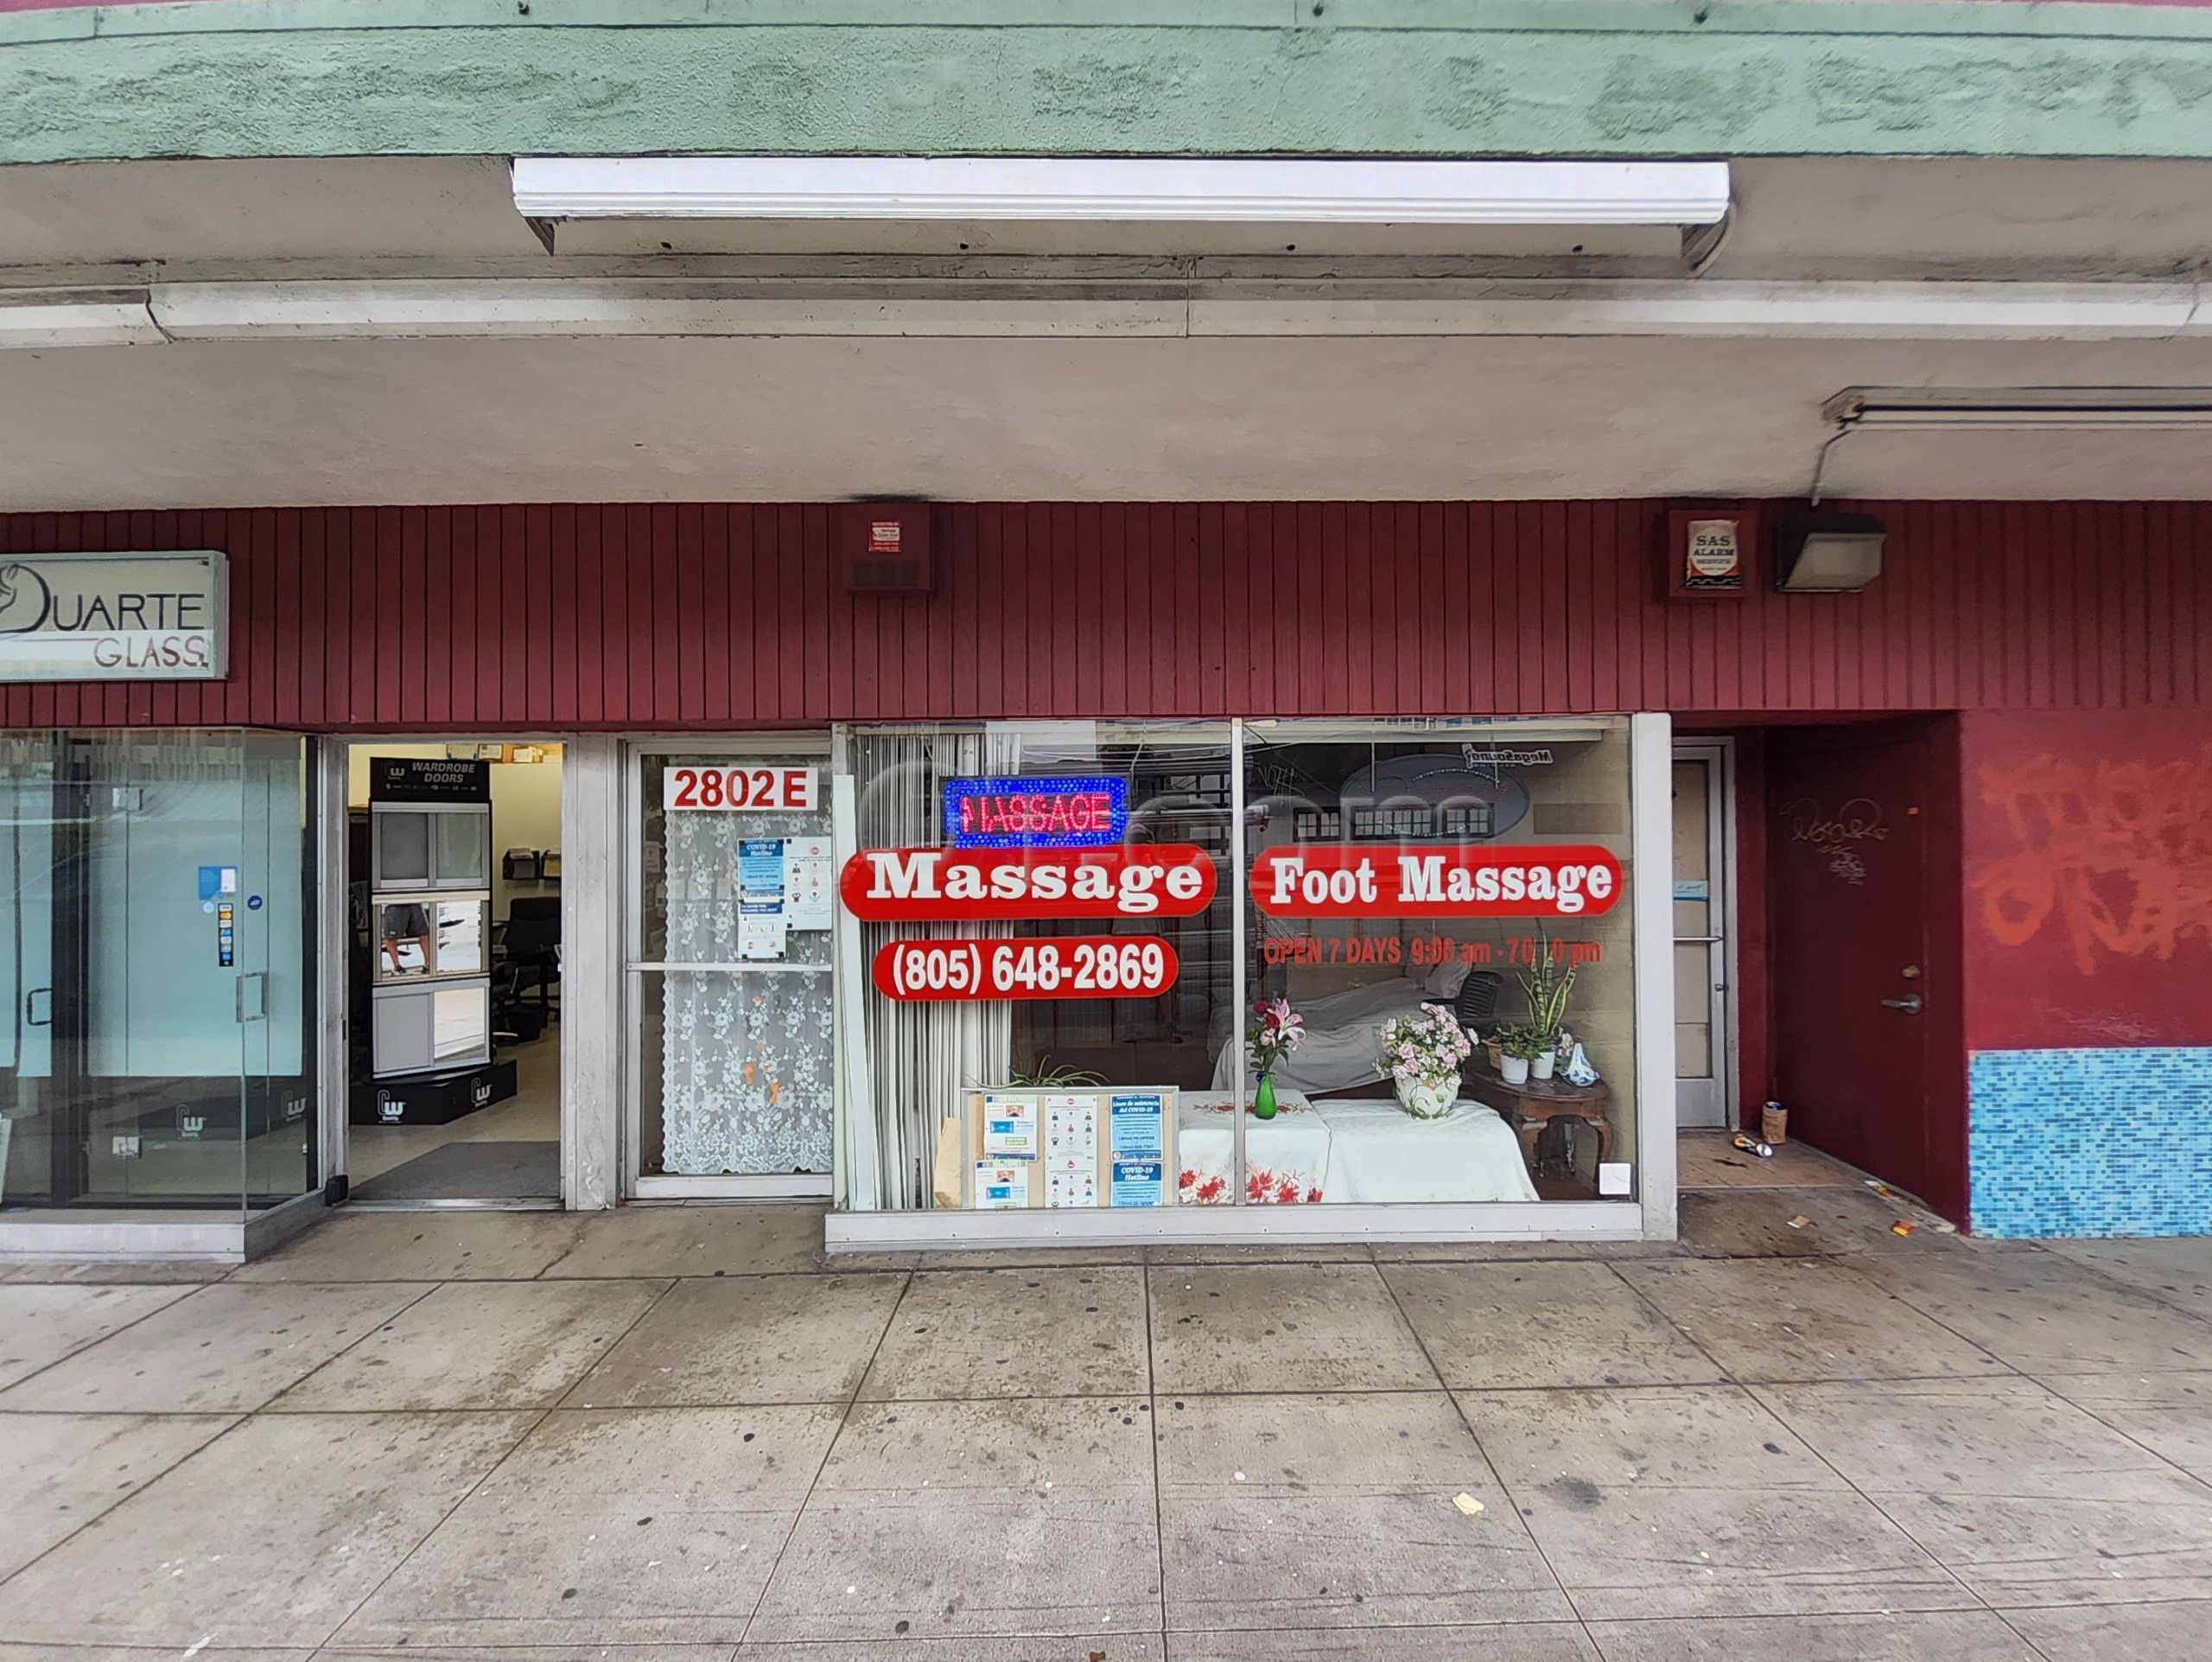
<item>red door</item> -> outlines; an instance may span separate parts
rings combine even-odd
[[[1921,1196],[1930,1194],[1931,1106],[1929,1003],[1949,996],[1930,980],[1927,806],[1935,763],[1929,743],[1920,735],[1862,738],[1834,730],[1770,735],[1769,837],[1776,1088],[1789,1112],[1789,1135]]]

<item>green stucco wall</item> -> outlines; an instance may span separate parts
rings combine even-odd
[[[1720,156],[1851,154],[2212,156],[2212,9],[2187,5],[1761,0],[193,0],[192,3],[0,13],[0,162],[174,156],[702,151]]]

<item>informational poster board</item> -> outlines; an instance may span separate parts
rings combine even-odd
[[[788,927],[797,930],[827,930],[832,926],[835,883],[830,838],[823,835],[784,838],[785,863],[785,910]]]
[[[982,1153],[988,1159],[1029,1159],[1039,1153],[1038,1133],[1039,1101],[1033,1096],[987,1093],[983,1099]]]
[[[1060,1093],[1044,1097],[1046,1191],[1045,1203],[1048,1208],[1094,1207],[1101,1204],[1098,1175],[1098,1117],[1096,1093]]]
[[[1075,1091],[969,1092],[964,1099],[962,1130],[963,1168],[969,1178],[966,1205],[988,1210],[1021,1207],[1058,1209],[1154,1207],[1173,1203],[1173,1134],[1178,1092],[1172,1087],[1140,1090],[1105,1088]]]

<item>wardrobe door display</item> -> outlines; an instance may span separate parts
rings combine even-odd
[[[639,956],[640,1171],[647,1175],[766,1175],[828,1173],[831,1168],[833,1004],[830,829],[824,769],[816,760],[704,758],[647,754],[641,758],[642,935]]]

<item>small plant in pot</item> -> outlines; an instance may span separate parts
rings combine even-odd
[[[1400,1105],[1410,1117],[1423,1120],[1440,1118],[1448,1112],[1459,1093],[1461,1066],[1472,1053],[1473,1042],[1450,1010],[1439,1004],[1424,1003],[1417,1012],[1392,1018],[1381,1024],[1380,1059],[1390,1074]]]
[[[1531,1060],[1544,1047],[1544,1041],[1531,1026],[1516,1025],[1501,1028],[1497,1035],[1503,1054],[1500,1073],[1504,1084],[1524,1085],[1529,1079]]]
[[[1539,1080],[1551,1078],[1557,1059],[1556,1049],[1578,971],[1577,967],[1555,958],[1546,933],[1539,927],[1534,940],[1533,963],[1521,977],[1529,1008],[1529,1028],[1539,1043],[1530,1054],[1530,1076]]]
[[[1067,1090],[1106,1086],[1105,1077],[1093,1071],[1052,1065],[1049,1055],[1039,1055],[1032,1066],[1009,1068],[1001,1083],[988,1084],[969,1079],[970,1087],[991,1090]]]

